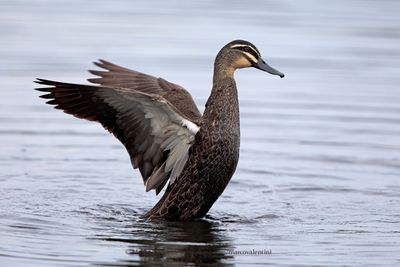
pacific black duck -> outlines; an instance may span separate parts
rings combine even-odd
[[[254,45],[244,40],[235,40],[224,46],[217,55],[214,66],[213,86],[202,116],[191,96],[184,88],[168,81],[122,67],[103,60],[94,63],[103,71],[89,70],[98,77],[87,80],[97,85],[82,85],[39,79],[35,82],[49,87],[35,89],[47,93],[39,97],[49,99],[48,103],[65,112],[79,118],[100,122],[105,128],[121,141],[129,153],[133,167],[139,169],[147,191],[154,189],[157,195],[170,180],[164,194],[157,204],[144,215],[149,219],[160,218],[171,220],[189,220],[203,217],[221,194],[230,180],[236,168],[239,156],[240,136],[240,125],[237,89],[233,75],[236,69],[253,67],[284,78],[282,73],[267,65]]]

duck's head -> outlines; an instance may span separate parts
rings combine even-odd
[[[267,72],[271,74],[280,76],[282,79],[284,76],[284,74],[273,68],[266,63],[262,58],[260,53],[256,47],[251,43],[247,41],[241,40],[236,40],[229,43],[223,47],[217,56],[217,62],[219,57],[221,59],[223,58],[228,68],[232,68],[233,71],[237,69],[242,68],[254,67]]]

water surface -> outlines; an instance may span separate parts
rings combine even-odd
[[[400,4],[396,1],[311,1],[199,1],[195,3],[180,1],[100,1],[85,3],[81,1],[19,1],[0,2],[0,76],[2,85],[0,98],[0,266],[119,266],[174,263],[178,265],[243,266],[395,266],[400,264],[400,27]],[[225,43],[238,38],[249,40],[256,44],[268,63],[286,74],[285,80],[252,69],[238,71],[236,77],[240,98],[242,137],[241,156],[237,171],[228,187],[204,220],[193,222],[147,222],[140,216],[155,204],[158,197],[145,192],[139,173],[133,172],[125,149],[99,125],[75,119],[45,105],[33,88],[32,79],[39,77],[80,83],[90,76],[85,70],[92,67],[91,61],[103,58],[128,67],[165,78],[189,89],[202,110],[210,91],[213,60],[217,52]],[[247,252],[262,251],[260,255],[243,254]]]

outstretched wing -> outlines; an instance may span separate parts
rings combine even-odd
[[[179,110],[183,115],[192,121],[196,121],[201,118],[201,114],[189,92],[179,85],[169,82],[163,79],[128,69],[100,59],[99,62],[94,62],[95,65],[105,70],[106,71],[92,70],[88,71],[95,75],[99,76],[99,78],[91,78],[87,81],[104,86],[117,87],[130,89],[141,92],[160,95]]]
[[[189,150],[194,141],[195,136],[200,128],[182,114],[164,98],[158,95],[138,91],[130,89],[64,83],[41,79],[35,82],[49,87],[39,88],[35,90],[48,93],[41,96],[42,98],[49,99],[48,103],[65,112],[79,118],[100,122],[105,128],[116,136],[125,146],[130,156],[133,167],[140,169],[147,191],[154,189],[159,193],[169,178],[171,184],[179,176],[187,161],[189,154]]]

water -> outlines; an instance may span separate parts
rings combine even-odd
[[[192,3],[181,1],[95,1],[5,1],[0,2],[0,77],[2,86],[0,98],[0,266],[124,266],[153,264],[249,266],[256,265],[288,266],[400,266],[400,75],[400,3],[396,1],[272,1],[199,1]],[[45,105],[33,88],[32,79],[39,77],[80,83],[90,76],[85,70],[92,68],[91,61],[101,58],[173,81],[189,89],[202,109],[210,91],[213,60],[217,52],[225,43],[238,38],[250,40],[256,44],[269,64],[286,74],[284,80],[253,69],[237,71],[236,78],[240,94],[242,134],[241,157],[237,171],[228,187],[204,220],[195,222],[148,222],[139,217],[158,201],[154,194],[145,192],[138,172],[132,172],[128,156],[123,147],[97,124],[75,119]],[[245,251],[261,251],[262,255],[244,255]]]

